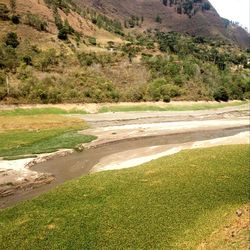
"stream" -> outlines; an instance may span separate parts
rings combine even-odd
[[[232,136],[242,132],[248,131],[249,127],[243,126],[243,127],[214,130],[206,130],[193,132],[172,134],[157,136],[142,137],[138,138],[127,139],[109,143],[85,150],[82,152],[75,152],[69,155],[62,157],[57,157],[42,163],[40,163],[31,168],[33,170],[39,172],[44,172],[53,174],[55,176],[55,180],[48,184],[43,185],[34,189],[22,190],[17,191],[14,195],[1,198],[0,201],[0,208],[5,208],[13,205],[21,201],[28,200],[48,191],[61,184],[67,181],[89,174],[91,170],[103,157],[120,152],[146,147],[177,144],[181,144],[191,142],[200,141],[223,137]]]

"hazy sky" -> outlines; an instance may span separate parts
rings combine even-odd
[[[221,16],[228,19],[233,21],[237,21],[242,25],[250,30],[250,20],[249,15],[250,9],[249,0],[210,0],[210,1],[216,9]]]

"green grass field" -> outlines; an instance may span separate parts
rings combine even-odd
[[[80,144],[89,142],[97,138],[95,136],[79,134],[77,131],[86,129],[89,126],[81,119],[63,115],[67,114],[58,109],[21,109],[0,113],[0,157],[7,159],[17,159],[34,154],[47,153],[53,152],[59,149],[65,149],[75,148]]]
[[[199,244],[216,230],[221,228],[229,223],[236,210],[249,202],[249,146],[245,145],[238,146],[224,146],[206,149],[187,150],[172,156],[153,161],[136,168],[117,171],[111,171],[93,174],[68,182],[52,191],[32,200],[21,203],[12,208],[0,211],[0,249],[87,249],[196,249]],[[220,249],[224,249],[222,245]]]
[[[87,135],[81,135],[77,133],[77,131],[64,128],[66,129],[57,129],[43,130],[35,132],[23,131],[18,131],[7,133],[0,133],[0,157],[4,157],[4,159],[19,159],[23,157],[21,156],[27,155],[29,158],[31,154],[49,153],[56,151],[59,149],[67,149],[74,148],[81,144],[90,142],[96,138],[95,136]]]
[[[183,111],[202,110],[215,109],[242,105],[248,103],[245,101],[237,101],[239,102],[221,103],[210,103],[206,104],[204,103],[200,103],[188,105],[177,105],[173,103],[166,104],[162,106],[163,105],[149,105],[145,104],[125,105],[118,105],[111,106],[113,105],[101,107],[99,110],[99,113],[114,112],[127,112],[158,111]]]

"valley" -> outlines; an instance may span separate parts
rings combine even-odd
[[[98,171],[131,167],[159,158],[172,152],[176,153],[184,149],[196,147],[209,147],[217,145],[236,144],[249,144],[249,103],[239,102],[227,103],[228,107],[223,106],[215,108],[216,103],[191,103],[185,105],[187,110],[189,105],[190,111],[174,111],[184,106],[182,102],[174,104],[154,104],[155,108],[169,109],[173,111],[142,111],[112,112],[103,113],[103,108],[99,103],[98,107],[101,113],[86,114],[86,109],[95,110],[90,105],[84,106],[77,105],[78,109],[74,109],[72,105],[69,105],[68,111],[51,106],[46,108],[14,109],[6,106],[2,114],[5,120],[0,137],[3,142],[9,140],[8,149],[3,148],[0,155],[5,157],[0,162],[1,176],[0,180],[1,186],[1,208],[10,205],[14,202],[28,198],[44,192],[66,181],[94,172]],[[29,129],[29,133],[35,134],[28,137],[21,129],[21,119],[25,119],[23,129]],[[122,108],[125,104],[104,104],[103,106]],[[15,123],[21,132],[17,132],[16,128],[10,127],[11,121],[19,121],[19,125]],[[11,144],[11,139],[5,139],[9,132],[15,138]],[[129,106],[137,108],[139,104],[135,103]],[[53,130],[53,126],[57,127],[58,132]],[[60,125],[65,130],[60,131]],[[77,131],[74,137],[71,133]],[[21,143],[18,137],[24,139]],[[153,108],[152,103],[148,106]],[[40,121],[36,124],[35,119]],[[211,110],[205,108],[210,106]],[[145,104],[140,104],[145,108]]]
[[[250,56],[250,33],[238,23],[219,15],[214,6],[207,0],[0,0],[0,250],[38,250],[87,249],[91,250],[108,249],[218,250],[225,249],[247,250],[249,246],[249,196]],[[228,0],[224,8],[238,8],[241,3],[236,1],[232,4]]]

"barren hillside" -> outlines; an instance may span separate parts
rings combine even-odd
[[[135,17],[140,19],[143,18],[143,23],[139,25],[135,25],[134,29],[144,30],[151,29],[159,29],[163,31],[173,31],[195,35],[199,35],[222,38],[228,40],[230,40],[245,48],[250,46],[249,41],[249,34],[244,30],[240,28],[235,28],[225,27],[223,20],[218,14],[211,4],[206,0],[190,1],[195,3],[191,6],[180,6],[179,2],[188,2],[186,1],[175,1],[178,4],[171,3],[174,1],[144,0],[125,0],[121,1],[113,0],[74,0],[75,3],[82,8],[90,7],[110,17],[119,19],[123,23],[127,21],[128,23],[131,18]],[[209,7],[203,8],[207,3]],[[190,7],[190,9],[185,10]]]

